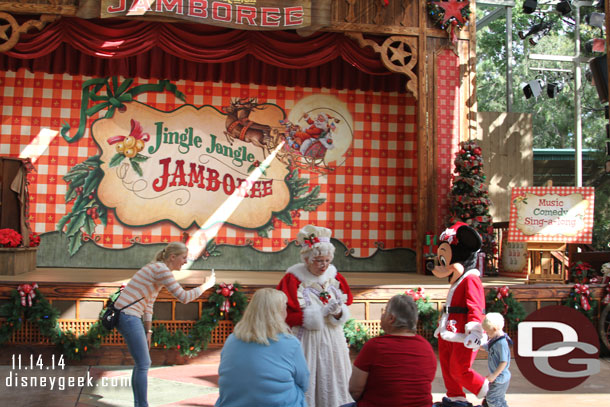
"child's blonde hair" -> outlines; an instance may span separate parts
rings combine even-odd
[[[501,313],[494,312],[486,314],[486,315],[482,325],[484,329],[488,330],[491,328],[498,330],[503,330],[505,323],[504,318]]]

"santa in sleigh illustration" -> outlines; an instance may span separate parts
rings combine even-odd
[[[337,124],[340,120],[323,111],[313,117],[306,113],[301,117],[309,126],[303,129],[300,124],[295,124],[288,120],[281,120],[279,123],[285,127],[285,131],[281,134],[285,142],[284,149],[288,154],[289,160],[301,167],[307,166],[311,169],[321,166],[327,168],[324,158],[327,151],[334,148],[333,139]]]

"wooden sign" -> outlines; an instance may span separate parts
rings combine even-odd
[[[103,176],[97,194],[100,201],[109,208],[115,208],[116,214],[122,223],[132,226],[150,225],[163,220],[170,220],[184,230],[193,224],[202,225],[231,197],[238,200],[237,208],[225,214],[225,222],[249,229],[255,229],[267,223],[273,214],[284,209],[290,200],[290,192],[284,180],[288,170],[278,159],[268,160],[269,153],[251,143],[238,139],[229,140],[225,133],[227,116],[211,106],[197,107],[187,105],[170,112],[161,112],[143,104],[131,102],[127,105],[125,111],[111,118],[98,119],[91,127],[91,135],[102,151],[101,155]],[[260,122],[277,122],[284,117],[282,110],[276,106],[271,106],[250,117]],[[262,171],[253,177],[254,169],[260,167]]]
[[[528,270],[528,259],[527,242],[508,242],[506,235],[505,234],[502,243],[500,267],[499,268],[503,275],[520,275],[527,274]]]
[[[140,17],[144,16],[165,17],[184,20],[211,25],[223,26],[238,29],[263,30],[273,30],[296,29],[312,26],[312,0],[227,0],[223,1],[191,0],[101,0],[101,9],[100,13],[102,18],[125,17]],[[324,1],[325,7],[330,8],[330,3]],[[316,12],[316,15],[324,15],[330,13]],[[319,25],[325,25],[319,21],[315,21]]]
[[[592,239],[594,204],[594,188],[590,187],[521,187],[512,189],[511,196],[509,231],[509,242],[552,242],[575,243],[591,243]]]

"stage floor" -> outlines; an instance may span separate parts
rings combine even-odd
[[[39,284],[69,283],[115,285],[127,282],[137,270],[133,269],[59,268],[39,268],[34,271],[13,276],[0,275],[0,283],[25,282],[35,282]],[[364,272],[341,272],[352,287],[406,286],[420,286],[444,288],[448,286],[447,280],[442,280],[430,275],[422,275],[414,273],[386,273]],[[241,285],[255,286],[275,286],[284,275],[284,271],[250,271],[216,270],[216,281],[230,283],[238,281]],[[191,285],[200,285],[211,272],[207,270],[181,270],[175,272],[176,279],[182,284]],[[526,284],[526,278],[502,277],[482,277],[483,286],[516,285]]]

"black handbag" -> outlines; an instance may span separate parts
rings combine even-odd
[[[114,329],[117,325],[119,321],[121,311],[129,307],[142,300],[144,298],[141,298],[133,302],[122,308],[118,309],[114,306],[114,301],[109,301],[107,306],[105,310],[100,318],[101,323],[103,327],[110,331]]]

